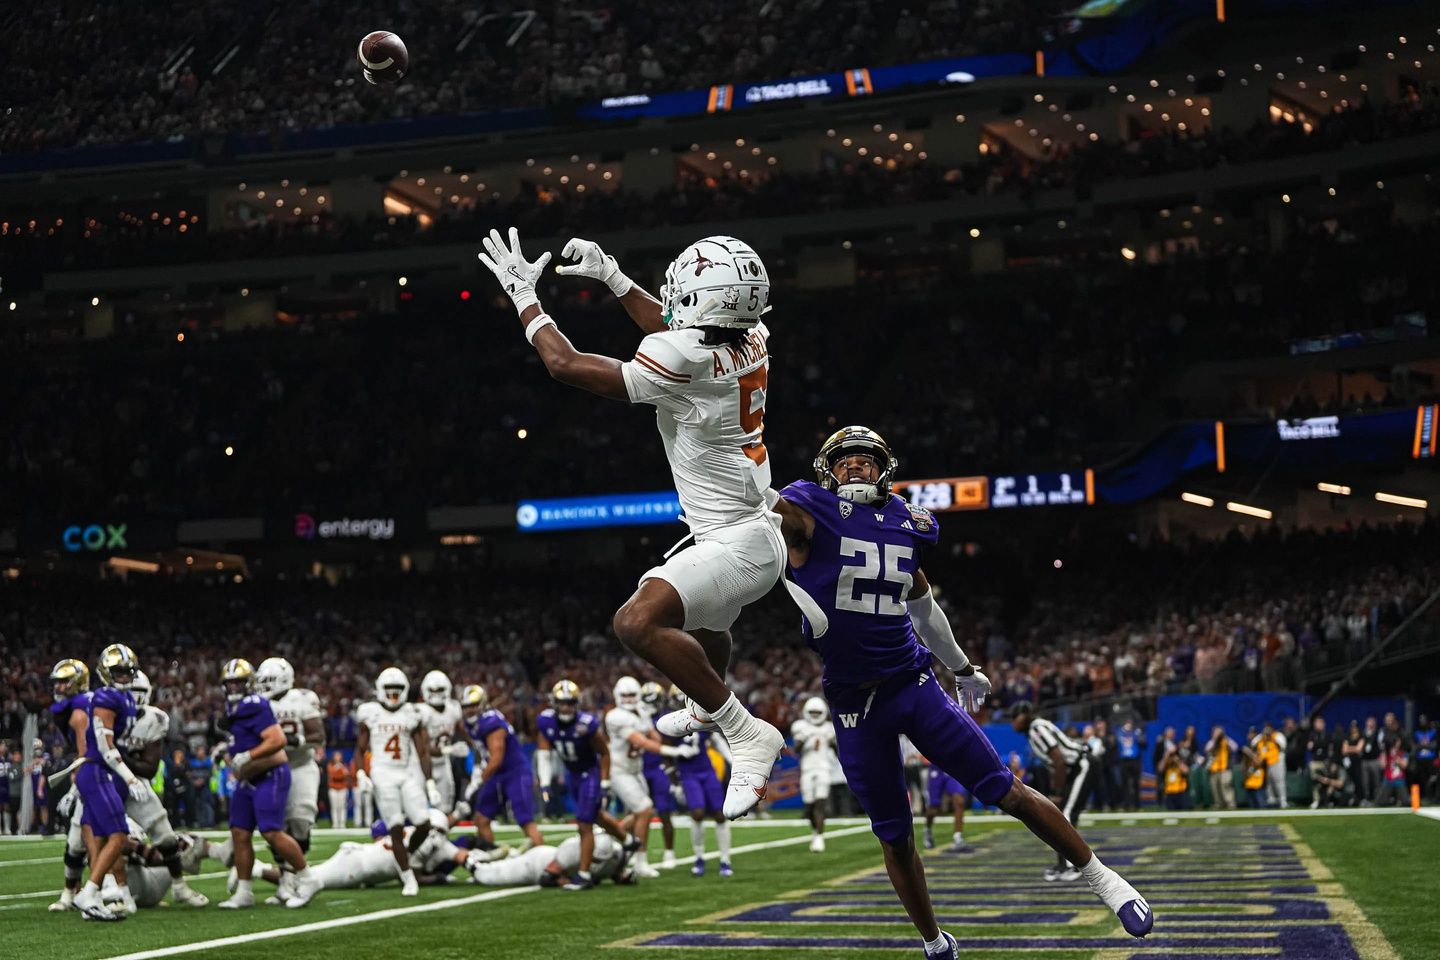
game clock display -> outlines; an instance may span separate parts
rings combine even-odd
[[[1025,474],[946,478],[900,482],[895,485],[895,491],[917,506],[936,512],[1082,504],[1094,504],[1094,487],[1093,470],[1029,473]]]

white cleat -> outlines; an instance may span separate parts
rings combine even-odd
[[[404,882],[401,892],[402,896],[410,897],[417,896],[419,891],[419,885],[413,876]]]
[[[812,839],[808,849],[812,852],[825,852],[825,842],[824,835],[816,834]]]
[[[175,903],[182,904],[198,908],[207,906],[210,902],[208,897],[194,890],[183,879],[178,882],[172,883],[172,897]]]
[[[645,860],[635,860],[633,867],[633,872],[636,877],[642,879],[652,879],[660,877],[659,871]]]
[[[666,850],[663,855],[660,869],[674,869],[677,864],[677,859],[673,850]]]
[[[78,909],[74,904],[75,892],[67,888],[62,890],[60,897],[56,902],[50,904],[47,909],[51,912],[64,912]]]
[[[87,895],[83,890],[74,897],[74,908],[80,911],[84,919],[102,922],[111,922],[124,920],[127,916],[122,912],[114,912],[105,905],[98,892],[93,891]]]
[[[732,770],[723,805],[723,813],[727,819],[733,820],[746,816],[766,795],[768,780],[775,762],[785,745],[784,737],[776,728],[767,722],[752,718],[746,729],[750,736],[730,740]]]
[[[656,728],[664,736],[681,739],[693,733],[703,731],[719,731],[719,725],[711,720],[709,714],[687,697],[685,708],[662,715],[656,721]]]
[[[220,862],[225,867],[234,867],[234,846],[232,840],[228,839],[221,843],[213,843],[209,845],[209,855]]]
[[[313,876],[303,879],[297,875],[292,881],[290,891],[290,896],[285,905],[289,909],[299,909],[307,905],[323,888],[323,881]]]
[[[232,910],[239,909],[249,909],[254,907],[255,903],[253,893],[243,893],[236,892],[229,898],[217,904],[218,909]]]

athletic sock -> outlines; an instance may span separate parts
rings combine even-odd
[[[93,880],[87,880],[79,894],[88,896],[92,894],[97,894],[100,888],[95,883]]]
[[[718,724],[727,741],[733,744],[736,739],[748,739],[748,727],[756,721],[744,708],[736,696],[732,692],[725,703],[716,711],[711,714],[711,719]]]
[[[1095,894],[1101,898],[1112,911],[1117,911],[1128,902],[1138,899],[1143,899],[1135,889],[1117,873],[1103,864],[1098,857],[1092,855],[1092,859],[1081,868],[1081,872]]]
[[[412,868],[404,870],[400,875],[402,883],[406,884],[414,882],[417,882]]]
[[[955,845],[959,845],[963,843],[963,835],[961,831],[957,831],[953,833],[953,842]]]
[[[716,823],[716,832],[720,858],[722,862],[729,862],[731,850],[731,832],[732,824],[728,822]]]
[[[235,895],[239,897],[249,897],[253,898],[253,880],[237,880]]]
[[[942,948],[947,946],[942,932],[932,941],[922,939],[926,954],[936,953]]]
[[[704,858],[705,846],[705,827],[703,821],[697,821],[692,823],[690,828],[692,841],[692,852],[697,860]]]

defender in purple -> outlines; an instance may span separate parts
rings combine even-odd
[[[255,906],[251,878],[254,862],[253,834],[258,828],[283,870],[277,896],[288,908],[304,907],[322,887],[321,881],[313,876],[298,844],[285,830],[285,815],[291,775],[285,753],[286,736],[275,717],[268,698],[253,692],[254,667],[245,659],[231,659],[222,666],[221,683],[227,701],[227,713],[221,725],[229,737],[230,766],[236,781],[229,817],[236,883],[231,897],[217,905],[223,909],[243,909]]]
[[[552,752],[558,753],[564,766],[568,791],[574,806],[580,845],[580,863],[574,879],[564,887],[568,890],[592,889],[595,884],[589,873],[594,851],[593,825],[598,824],[622,844],[628,855],[640,846],[603,807],[609,784],[610,752],[601,719],[594,714],[579,710],[580,687],[570,680],[561,680],[553,686],[550,697],[551,705],[537,717],[537,765],[543,792],[548,792],[552,777]]]
[[[49,676],[52,686],[52,702],[50,711],[54,724],[62,730],[71,749],[83,761],[87,730],[89,726],[90,684],[90,669],[79,659],[68,658],[57,661]],[[59,805],[60,812],[70,809],[65,851],[63,855],[64,885],[59,900],[49,908],[54,912],[74,909],[73,901],[80,888],[89,847],[94,845],[93,833],[87,834],[83,827],[83,809],[76,809],[79,804],[78,788],[72,786]]]
[[[490,706],[483,686],[473,684],[465,687],[460,700],[465,728],[473,743],[484,747],[485,757],[476,756],[473,776],[466,792],[473,810],[477,839],[493,846],[494,840],[491,822],[507,804],[515,822],[520,825],[533,846],[543,846],[543,838],[535,822],[533,774],[531,765],[512,726],[500,711]]]
[[[89,878],[73,901],[86,920],[111,921],[124,918],[126,913],[114,914],[103,906],[98,886],[121,858],[128,829],[125,812],[126,793],[138,799],[151,789],[129,769],[117,744],[127,735],[138,714],[134,701],[126,689],[138,668],[138,659],[133,650],[123,644],[112,644],[103,650],[94,670],[102,686],[93,693],[85,706],[87,721],[82,752],[83,761],[74,777],[83,809],[82,824],[89,827],[96,840]],[[71,711],[79,708],[72,699]]]
[[[1015,779],[981,730],[955,699],[962,696],[973,708],[989,691],[989,681],[964,657],[947,619],[934,600],[921,566],[922,551],[938,542],[938,524],[930,512],[912,506],[891,492],[898,463],[887,443],[871,429],[852,425],[836,432],[825,442],[814,461],[816,482],[797,481],[780,493],[772,509],[781,515],[788,556],[786,586],[803,613],[802,632],[823,660],[825,694],[835,720],[838,753],[849,784],[871,819],[894,888],[924,940],[927,957],[958,957],[957,942],[937,925],[915,839],[898,738],[905,734],[935,767],[955,778],[971,796],[1015,816],[1051,847],[1081,868],[1086,880],[1132,935],[1142,938],[1154,925],[1149,906],[1118,874],[1103,865],[1051,801]],[[944,689],[954,678],[955,696]]]

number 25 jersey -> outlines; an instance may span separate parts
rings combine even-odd
[[[392,712],[374,700],[361,704],[356,713],[356,720],[367,727],[370,735],[370,771],[372,777],[402,778],[419,769],[413,739],[414,732],[421,727],[423,722],[415,704],[405,703]]]
[[[802,627],[808,643],[821,655],[826,683],[852,685],[871,682],[907,670],[923,669],[930,664],[930,653],[918,640],[905,602],[921,563],[921,550],[938,542],[938,525],[932,514],[894,495],[882,506],[844,500],[812,481],[797,481],[780,492],[783,499],[806,510],[814,518],[815,527],[807,562],[799,568],[787,564],[787,588],[803,613]]]

